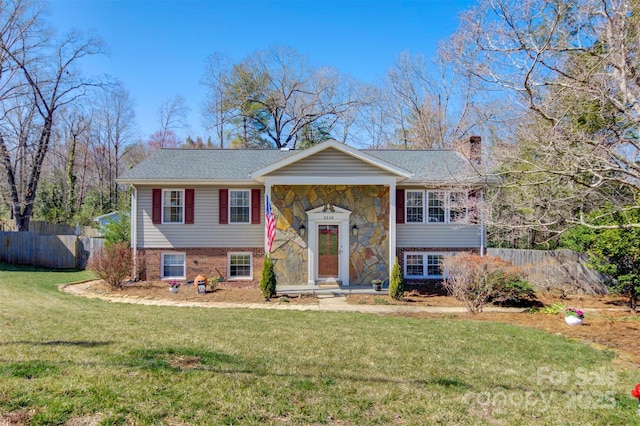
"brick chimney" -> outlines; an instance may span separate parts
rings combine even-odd
[[[469,160],[474,164],[481,164],[482,160],[482,151],[481,136],[471,136],[469,139]]]

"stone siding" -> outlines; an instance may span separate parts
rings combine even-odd
[[[279,284],[306,284],[308,280],[308,252],[307,248],[308,236],[300,237],[299,229],[303,223],[309,232],[306,211],[329,204],[351,211],[349,229],[341,232],[349,232],[349,279],[351,284],[367,284],[373,279],[388,279],[390,271],[388,263],[389,255],[389,187],[382,185],[275,185],[271,188],[274,211],[277,221],[276,237],[271,254]],[[358,228],[358,237],[351,236],[351,228],[355,224]]]

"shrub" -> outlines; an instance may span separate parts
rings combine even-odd
[[[509,263],[497,257],[491,256],[481,256],[471,253],[464,253],[444,256],[442,266],[449,273],[444,281],[444,286],[448,293],[465,304],[466,308],[472,313],[482,312],[483,306],[490,301],[516,303],[525,298],[530,298],[534,297],[533,289],[530,284],[522,279],[520,271]]]
[[[130,244],[130,218],[123,212],[119,212],[119,219],[110,221],[100,229],[105,241],[105,245],[111,245],[122,242],[128,245]]]
[[[120,288],[124,279],[131,274],[132,268],[132,257],[128,242],[119,242],[112,244],[106,244],[104,248],[94,253],[88,265],[88,269],[92,270],[98,277],[114,288]]]
[[[563,304],[557,303],[553,303],[553,304],[549,306],[545,306],[539,309],[537,312],[544,314],[556,315],[565,310],[565,306]]]
[[[389,296],[394,299],[398,300],[402,300],[404,293],[404,287],[402,271],[398,262],[398,258],[396,257],[391,276],[389,284]]]
[[[489,297],[489,301],[503,305],[517,305],[527,300],[535,299],[534,288],[530,283],[522,278],[521,270],[513,267],[508,267],[499,270],[490,275],[491,285],[493,289]]]
[[[263,266],[261,279],[260,284],[260,288],[263,296],[267,300],[275,296],[276,292],[276,285],[277,283],[274,268],[273,262],[270,256],[266,256]]]

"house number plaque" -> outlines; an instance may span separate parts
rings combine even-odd
[[[334,220],[334,216],[330,215],[325,215],[323,218],[323,220]]]

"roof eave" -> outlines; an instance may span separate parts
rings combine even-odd
[[[251,185],[257,183],[252,179],[235,179],[231,180],[227,179],[209,179],[203,178],[201,179],[186,179],[182,180],[178,179],[119,179],[115,180],[118,184],[145,185],[170,186],[193,186],[220,185],[224,185],[228,186],[233,185]]]

